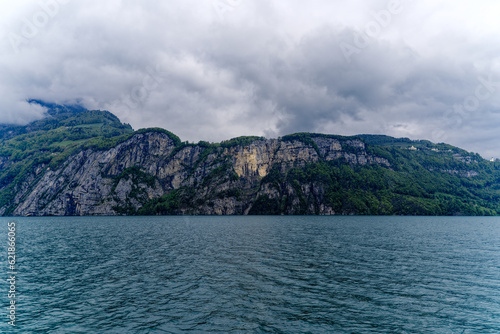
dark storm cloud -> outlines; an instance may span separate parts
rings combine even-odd
[[[184,140],[220,140],[247,134],[275,136],[301,131],[310,131],[343,134],[376,133],[449,142],[486,155],[500,155],[495,146],[500,119],[499,114],[500,66],[497,15],[500,7],[493,1],[485,1],[481,7],[464,1],[354,1],[350,2],[317,0],[306,3],[293,0],[288,2],[231,0],[189,1],[90,1],[86,2],[46,0],[36,4],[28,1],[2,4],[0,71],[0,121],[23,123],[41,116],[44,111],[26,103],[27,98],[36,98],[59,102],[80,101],[88,107],[108,109],[135,127],[160,126],[175,132]]]

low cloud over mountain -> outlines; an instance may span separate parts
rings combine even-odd
[[[498,36],[500,4],[486,0],[475,4],[465,1],[373,1],[361,0],[349,2],[320,0],[305,2],[227,0],[189,1],[85,1],[43,0],[39,2],[23,1],[2,4],[0,32],[0,122],[25,123],[43,115],[43,108],[31,106],[24,101],[31,98],[57,102],[82,103],[85,107],[109,110],[134,127],[159,126],[172,130],[184,139],[217,141],[233,136],[248,134],[272,137],[294,132],[305,131],[342,134],[375,133],[448,142],[480,153],[487,158],[500,155],[497,147],[499,118],[500,65]]]

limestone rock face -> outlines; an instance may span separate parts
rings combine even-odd
[[[257,141],[245,147],[235,147],[227,150],[223,153],[233,156],[233,164],[235,172],[239,177],[246,176],[254,176],[265,177],[268,173],[274,161],[275,156],[275,152],[279,147],[279,142],[276,140],[270,140],[266,141]]]
[[[312,140],[317,144],[321,157],[328,161],[339,159],[343,159],[352,164],[361,164],[359,165],[374,164],[383,165],[389,168],[390,164],[386,159],[366,154],[366,148],[364,143],[360,140],[347,140],[344,144],[345,148],[343,149],[339,140],[328,138],[317,137]]]
[[[338,160],[345,164],[358,165],[374,164],[391,167],[386,159],[368,154],[361,140],[342,140],[325,137],[313,137],[314,146],[297,140],[263,139],[254,141],[249,144],[229,147],[193,145],[176,146],[167,133],[152,131],[136,134],[126,141],[108,150],[84,150],[70,157],[54,171],[43,164],[37,166],[17,190],[13,214],[18,216],[71,215],[105,215],[136,214],[149,203],[158,203],[169,212],[181,214],[251,214],[255,202],[265,198],[282,203],[286,199],[288,209],[281,213],[292,214],[301,213],[330,215],[335,213],[324,201],[326,189],[323,184],[316,182],[303,184],[298,187],[292,184],[273,185],[268,177],[273,169],[285,173],[292,168],[305,166],[313,163]],[[183,195],[172,207],[162,198],[176,191]],[[311,198],[311,202],[299,212],[295,209],[304,205],[300,203],[302,197]],[[0,158],[0,166],[10,163]],[[0,213],[5,212],[5,208],[0,208]]]

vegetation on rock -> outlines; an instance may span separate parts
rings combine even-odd
[[[482,159],[480,155],[445,144],[375,135],[343,136],[308,133],[291,134],[274,140],[253,136],[238,137],[218,143],[200,142],[196,144],[182,141],[175,134],[160,128],[143,129],[136,131],[109,112],[31,101],[47,108],[47,117],[24,126],[0,125],[0,214],[28,214],[20,205],[29,206],[27,202],[30,195],[39,193],[40,205],[31,210],[29,214],[133,214],[350,214],[377,215],[500,215],[500,164]],[[154,133],[156,140],[170,139],[168,150],[156,156],[124,161],[112,160],[125,156],[119,151],[117,157],[106,153],[108,167],[102,167],[102,175],[93,182],[101,182],[108,193],[96,193],[91,196],[99,199],[100,211],[92,211],[92,207],[82,208],[78,194],[83,194],[81,180],[64,171],[77,161],[76,156],[82,152],[89,152],[88,157],[101,156],[96,152],[107,152],[123,142],[134,143],[149,139]],[[47,211],[48,204],[60,201],[61,210]],[[88,165],[99,170],[100,160]],[[108,175],[103,171],[113,170],[116,174]],[[49,187],[43,182],[51,182]],[[298,154],[297,149],[305,154]]]

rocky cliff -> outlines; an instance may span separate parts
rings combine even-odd
[[[37,131],[17,129],[15,135],[4,135],[0,148],[0,192],[2,203],[0,214],[22,216],[69,215],[196,214],[318,214],[322,215],[341,214],[498,214],[499,192],[494,183],[499,174],[495,165],[478,156],[448,145],[379,136],[362,136],[348,137],[303,133],[272,139],[256,137],[240,137],[217,144],[204,142],[196,144],[184,142],[168,131],[156,129],[133,132],[106,113],[78,111],[78,114],[64,115],[57,122],[29,125]],[[88,131],[98,131],[90,137]]]
[[[179,148],[165,132],[152,131],[138,134],[110,149],[102,151],[89,149],[70,157],[56,170],[41,164],[19,188],[14,201],[15,206],[14,215],[110,215],[139,212],[144,205],[174,190],[190,189],[194,192],[188,202],[197,206],[179,204],[172,213],[207,214],[246,214],[251,212],[255,200],[264,196],[274,200],[287,195],[297,201],[299,197],[295,188],[289,185],[280,191],[264,181],[273,168],[285,173],[294,168],[325,161],[337,160],[347,164],[376,164],[386,167],[391,167],[387,159],[371,155],[366,152],[364,143],[360,139],[342,141],[331,138],[313,138],[316,148],[297,140],[286,141],[275,139],[256,140],[246,145],[237,145],[232,147],[189,145]],[[301,186],[302,196],[313,199],[312,205],[305,213],[333,214],[334,210],[321,202],[326,190],[319,184],[312,183]],[[285,213],[293,214],[298,205],[292,204]],[[343,146],[350,149],[344,151]]]

